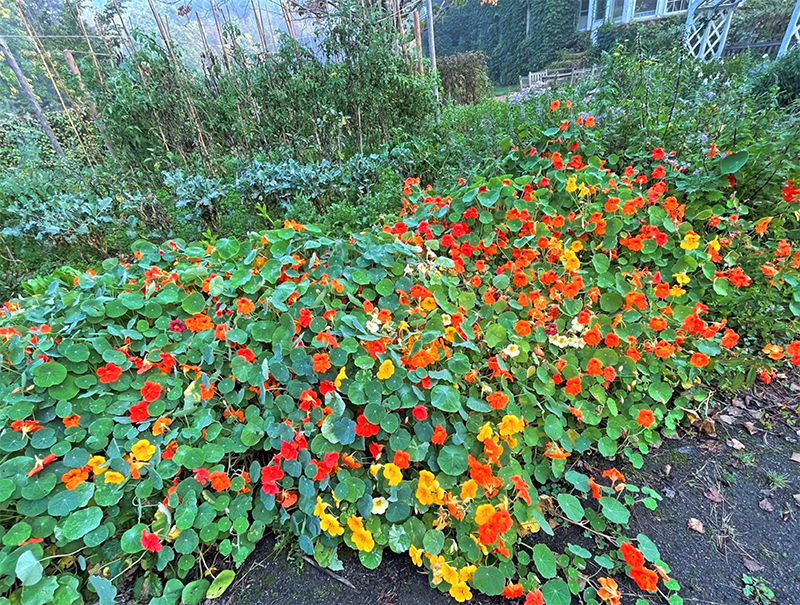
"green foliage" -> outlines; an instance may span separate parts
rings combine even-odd
[[[437,66],[445,98],[459,104],[475,103],[486,97],[491,90],[491,84],[489,79],[485,55],[481,52],[465,52],[442,57]]]
[[[560,52],[566,49],[584,50],[586,46],[586,36],[576,31],[578,4],[576,0],[544,0],[530,3],[530,29],[526,36],[526,17],[528,4],[527,0],[509,0],[491,4],[481,4],[480,0],[469,0],[464,7],[449,7],[440,21],[436,21],[436,42],[438,55],[444,56],[467,51],[483,51],[487,57],[491,80],[501,84],[517,84],[519,75],[544,68],[559,57]]]
[[[775,61],[759,66],[753,87],[755,94],[770,94],[774,89],[779,105],[788,106],[800,99],[800,47],[795,47]]]
[[[347,5],[320,23],[321,47],[315,52],[284,36],[278,53],[249,54],[238,47],[229,68],[219,58],[206,62],[203,75],[190,70],[177,47],[178,71],[168,53],[155,40],[139,34],[137,53],[109,74],[103,87],[95,82],[93,88],[110,139],[129,165],[154,173],[185,164],[189,158],[212,157],[233,153],[247,158],[265,149],[281,158],[291,158],[307,162],[340,159],[356,153],[377,151],[398,132],[416,134],[433,110],[432,80],[417,73],[415,59],[407,53],[394,24],[379,10]]]

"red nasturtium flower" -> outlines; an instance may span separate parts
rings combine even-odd
[[[141,535],[141,545],[146,551],[156,553],[160,552],[162,549],[162,545],[160,539],[156,533],[148,533],[146,529],[143,529]]]
[[[148,408],[148,401],[141,401],[136,404],[132,405],[129,409],[130,417],[131,422],[142,422],[147,420],[151,417]]]
[[[108,362],[103,366],[99,367],[96,372],[100,382],[106,384],[116,382],[121,375],[122,369],[112,362]]]
[[[622,542],[620,545],[620,550],[627,564],[633,567],[641,567],[645,562],[645,558],[641,552],[629,542]]]
[[[629,571],[630,576],[635,582],[639,588],[648,592],[656,592],[657,589],[658,575],[653,571],[643,567],[632,567]]]
[[[655,423],[655,419],[654,415],[652,411],[648,409],[641,409],[638,413],[636,421],[639,425],[645,428],[649,428],[651,426]]]
[[[151,402],[156,401],[160,397],[162,390],[162,386],[156,382],[146,381],[140,390],[140,394],[143,400],[147,402]]]

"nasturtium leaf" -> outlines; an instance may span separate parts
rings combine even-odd
[[[109,579],[96,575],[92,575],[88,577],[90,584],[97,594],[99,599],[99,605],[114,605],[117,592],[117,588],[111,583]]]
[[[637,537],[638,547],[648,561],[654,563],[660,560],[661,556],[659,550],[654,542],[647,536],[643,534],[638,534]]]
[[[389,529],[388,543],[391,550],[396,553],[402,553],[407,552],[411,544],[411,538],[402,525],[392,524]]]
[[[669,384],[662,382],[652,382],[648,387],[648,393],[651,398],[661,403],[667,403],[672,395],[673,391]]]
[[[545,605],[570,605],[572,602],[572,596],[566,582],[560,578],[556,578],[548,581],[541,588],[542,593],[545,601]]]
[[[548,546],[542,543],[539,543],[533,546],[533,560],[537,570],[540,575],[545,578],[554,578],[556,575],[556,563],[555,556]]]
[[[506,580],[505,576],[498,567],[485,566],[481,566],[474,572],[472,583],[477,590],[489,596],[496,596],[501,594],[505,588]]]
[[[561,493],[556,497],[559,505],[569,519],[576,522],[580,522],[584,516],[584,509],[579,499],[571,494]]]
[[[369,552],[363,551],[359,551],[359,558],[362,564],[368,569],[376,569],[379,567],[382,560],[382,555],[383,549],[377,546],[376,546]]]
[[[193,315],[201,312],[205,309],[206,303],[205,299],[201,293],[197,292],[193,292],[184,298],[181,304],[181,308],[188,314]]]
[[[630,517],[630,513],[624,504],[613,498],[605,496],[600,499],[600,503],[602,514],[610,521],[617,524],[626,525],[628,522]]]
[[[15,569],[16,577],[22,582],[23,586],[29,586],[37,583],[42,578],[43,572],[43,567],[40,562],[32,551],[25,551],[17,558]]]
[[[745,165],[749,157],[749,152],[746,150],[742,150],[736,153],[730,154],[723,158],[720,162],[721,174],[726,175],[735,173]]]
[[[99,526],[103,516],[102,511],[99,507],[94,506],[89,508],[78,510],[67,517],[62,523],[62,534],[64,539],[69,541],[78,539]]]
[[[623,297],[619,294],[615,292],[608,292],[601,295],[600,300],[600,306],[602,310],[608,313],[616,312],[622,305],[624,301]]]
[[[211,584],[205,596],[208,599],[215,599],[220,597],[232,583],[235,577],[235,572],[232,570],[224,570],[219,573]]]
[[[440,553],[444,544],[444,534],[440,531],[435,529],[431,529],[426,531],[423,538],[423,547],[426,553],[433,555],[436,555]]]
[[[437,461],[440,468],[445,474],[453,476],[458,476],[464,473],[468,467],[468,453],[465,447],[452,445],[445,445],[438,454]]]
[[[181,595],[181,605],[198,605],[206,596],[211,584],[207,579],[198,579],[187,584],[183,589]]]
[[[432,389],[431,398],[431,404],[438,409],[450,413],[456,412],[462,409],[460,395],[458,391],[452,387],[441,385],[437,385]]]
[[[38,366],[33,370],[34,384],[40,387],[51,387],[59,384],[65,380],[67,375],[67,369],[61,363],[52,361]]]

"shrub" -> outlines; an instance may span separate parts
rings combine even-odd
[[[443,57],[437,65],[445,98],[459,104],[474,103],[483,99],[490,93],[491,89],[485,55],[481,52],[465,52]]]
[[[653,569],[670,570],[647,537],[625,538],[630,509],[639,502],[652,509],[660,498],[651,488],[631,485],[614,467],[592,477],[566,464],[594,452],[641,467],[653,444],[674,430],[694,400],[705,400],[704,380],[734,384],[771,362],[747,354],[721,312],[751,293],[777,291],[782,315],[800,314],[800,253],[793,246],[799,190],[786,184],[771,221],[753,220],[731,190],[731,180],[749,160],[746,151],[707,158],[703,190],[688,188],[680,167],[657,148],[637,168],[592,155],[595,143],[580,144],[591,124],[560,105],[544,132],[531,125],[516,147],[504,141],[502,158],[485,177],[462,183],[445,195],[405,181],[401,222],[340,240],[294,222],[246,239],[223,238],[211,246],[177,241],[135,244],[133,262],[104,261],[102,271],[52,283],[43,294],[6,303],[0,325],[2,415],[0,489],[3,530],[0,566],[5,594],[26,605],[79,602],[93,592],[105,603],[114,599],[117,581],[136,568],[135,596],[157,605],[195,601],[221,593],[234,578],[233,570],[219,571],[215,551],[240,566],[268,527],[295,535],[298,547],[323,566],[337,566],[340,544],[356,549],[364,566],[377,567],[385,549],[404,554],[429,571],[432,583],[461,601],[478,592],[566,603],[573,593],[596,601],[599,575],[624,567],[640,587],[670,595],[679,589],[677,580],[660,579]],[[535,533],[554,533],[552,525],[579,525],[599,537],[592,549],[568,544],[559,558]],[[769,357],[800,363],[800,342],[769,343]]]
[[[773,88],[777,90],[777,99],[781,106],[787,106],[800,99],[800,47],[795,47],[777,60],[767,63],[759,68],[754,79],[753,90],[756,94],[769,95]]]

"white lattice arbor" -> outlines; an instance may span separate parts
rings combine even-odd
[[[800,45],[800,0],[797,0],[792,15],[790,19],[779,50],[778,56],[785,54],[793,45]]]
[[[688,11],[684,32],[686,43],[691,53],[697,58],[703,60],[719,59],[724,51],[733,13],[742,0],[693,0]]]

